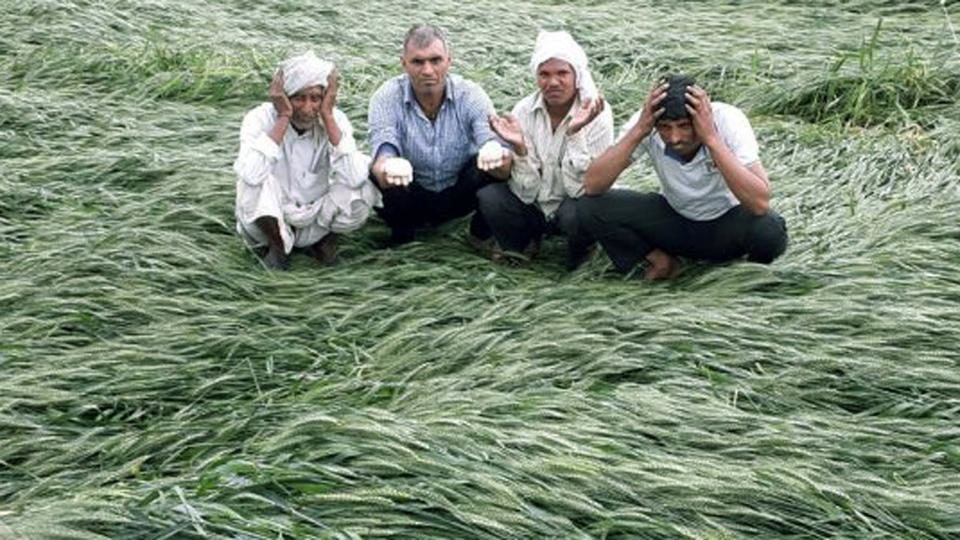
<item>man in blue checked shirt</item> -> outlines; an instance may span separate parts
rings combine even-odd
[[[376,210],[391,229],[391,245],[398,245],[414,240],[416,228],[425,225],[436,225],[475,211],[477,204],[476,191],[490,183],[507,179],[511,169],[511,154],[504,148],[489,124],[489,118],[495,111],[490,99],[480,86],[457,75],[448,75],[451,59],[449,46],[442,32],[433,25],[415,25],[406,34],[401,61],[405,73],[386,81],[370,99],[368,115],[370,148],[374,155],[369,176],[383,194],[383,207]],[[486,240],[491,234],[481,215],[475,213],[470,224],[470,234],[474,240]]]

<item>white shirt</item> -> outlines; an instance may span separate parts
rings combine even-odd
[[[341,183],[353,188],[360,188],[367,180],[369,158],[357,150],[350,121],[340,110],[334,108],[334,117],[342,134],[340,144],[332,146],[321,122],[312,130],[301,135],[290,125],[286,131],[282,141],[279,145],[269,137],[268,133],[276,121],[276,111],[271,103],[264,103],[248,112],[243,119],[240,136],[240,151],[233,166],[239,181],[251,186],[260,186],[269,174],[275,177],[283,193],[283,204],[292,203],[296,205],[310,205],[326,194],[332,183]]]
[[[685,163],[665,153],[665,144],[655,129],[651,134],[640,143],[631,155],[631,163],[636,161],[644,151],[649,155],[660,180],[662,193],[673,209],[688,219],[700,221],[715,219],[740,203],[728,187],[707,148],[703,144],[692,159]],[[741,164],[748,166],[759,161],[759,147],[748,119],[741,110],[731,105],[720,102],[711,102],[715,126],[722,141],[733,153]],[[620,139],[635,125],[641,115],[641,111],[634,114],[621,130]]]
[[[521,125],[528,152],[526,156],[514,156],[509,185],[514,194],[525,204],[536,204],[548,218],[552,216],[566,197],[576,198],[583,194],[582,182],[584,173],[594,159],[612,144],[614,132],[613,116],[608,102],[598,116],[572,136],[567,136],[566,132],[574,113],[581,105],[578,97],[568,113],[554,131],[541,93],[537,91],[518,102],[511,112]]]

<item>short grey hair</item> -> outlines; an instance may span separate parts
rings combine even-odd
[[[403,50],[405,53],[410,46],[416,48],[424,48],[430,45],[436,40],[440,40],[443,45],[446,52],[449,52],[449,45],[443,31],[435,26],[427,24],[416,24],[409,29],[406,34],[403,45]]]

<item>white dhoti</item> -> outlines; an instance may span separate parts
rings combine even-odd
[[[238,180],[236,208],[237,231],[253,247],[267,245],[267,237],[254,222],[261,217],[276,218],[285,253],[289,253],[294,247],[305,247],[314,244],[331,232],[346,233],[359,229],[368,218],[373,207],[381,204],[380,192],[369,182],[364,182],[359,189],[337,183],[332,185],[319,199],[304,205],[287,200],[274,175],[269,175],[261,185],[253,186]]]

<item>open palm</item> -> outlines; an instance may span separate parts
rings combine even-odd
[[[582,102],[580,107],[576,109],[569,126],[568,133],[571,134],[575,133],[588,124],[603,111],[605,102],[601,96],[594,99],[587,99]]]
[[[520,147],[525,145],[522,128],[518,120],[513,115],[507,115],[500,117],[493,115],[490,119],[491,128],[505,141],[515,147]]]

